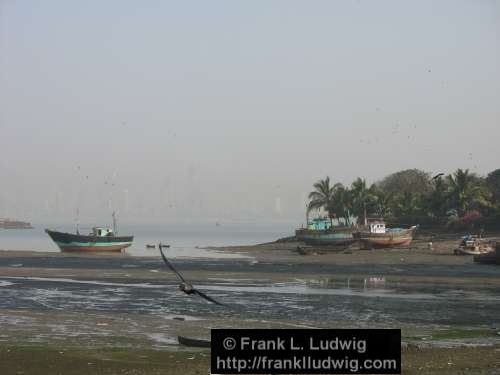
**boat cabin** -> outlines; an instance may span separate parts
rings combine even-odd
[[[326,218],[316,218],[311,221],[308,222],[307,229],[312,230],[326,230],[331,229],[331,223],[330,219]]]
[[[100,237],[114,236],[114,233],[112,229],[100,227],[94,227],[93,229],[92,227],[92,231],[91,235],[93,236]]]
[[[371,221],[373,222],[369,222],[369,225],[370,233],[386,233],[386,227],[384,222],[378,221]]]

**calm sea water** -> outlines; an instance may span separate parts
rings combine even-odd
[[[294,235],[295,225],[288,223],[272,223],[268,224],[254,223],[229,223],[218,226],[214,223],[198,224],[152,225],[124,225],[120,227],[119,234],[129,234],[134,235],[134,241],[132,246],[125,251],[132,256],[158,256],[158,250],[146,248],[146,244],[156,244],[160,242],[170,245],[169,253],[171,257],[224,257],[229,256],[221,253],[200,248],[211,246],[249,245],[273,241],[279,238]],[[30,230],[6,230],[0,229],[0,250],[60,252],[60,250],[43,230],[47,228],[74,233],[76,228],[69,226],[35,224],[35,228]],[[90,226],[80,226],[80,233],[90,232]]]

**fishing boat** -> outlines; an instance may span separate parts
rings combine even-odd
[[[477,236],[473,235],[469,235],[462,237],[460,243],[458,247],[454,249],[454,255],[478,255],[486,253],[493,252],[495,248],[495,242],[485,240]]]
[[[57,244],[61,251],[66,252],[120,252],[131,245],[133,241],[133,236],[129,235],[121,236],[117,235],[115,216],[113,212],[113,229],[102,227],[94,227],[89,235],[81,235],[77,227],[76,233],[67,233],[45,229],[46,232],[55,243]]]
[[[496,242],[496,246],[494,251],[487,252],[482,254],[476,255],[475,254],[473,258],[474,262],[484,264],[493,264],[500,265],[500,242]]]
[[[369,249],[374,248],[403,247],[409,247],[413,239],[414,234],[418,226],[413,226],[407,229],[399,228],[387,228],[385,223],[381,220],[370,220],[365,227],[364,225],[365,230],[361,230],[354,233],[354,237],[358,239],[363,243],[365,248]]]
[[[356,240],[353,236],[354,227],[344,226],[333,226],[330,220],[326,218],[317,218],[310,221],[308,221],[307,228],[301,228],[296,230],[296,239],[309,245],[318,246],[322,245],[327,246],[347,246],[355,242]]]

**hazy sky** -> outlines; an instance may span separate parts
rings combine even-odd
[[[449,173],[461,166],[483,175],[500,167],[500,1],[150,1],[42,1],[0,0],[0,215],[36,220],[73,220],[77,208],[83,221],[107,219],[112,208],[119,210],[122,221],[167,220],[303,220],[306,194],[314,181],[329,175],[333,181],[350,184],[356,176],[366,177],[370,183],[400,169],[413,168]]]

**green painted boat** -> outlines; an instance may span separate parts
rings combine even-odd
[[[324,219],[318,218],[308,222],[307,228],[303,228],[297,229],[295,233],[297,240],[310,245],[339,246],[347,246],[355,242],[356,240],[353,236],[354,228],[347,226],[332,226],[330,219]]]
[[[296,231],[296,238],[300,241],[310,245],[340,246],[346,246],[352,244],[357,240],[353,236],[353,232],[351,228],[346,228],[338,229],[332,228],[334,229],[322,230],[298,229]]]
[[[47,229],[45,230],[52,240],[57,244],[61,251],[66,252],[120,252],[131,245],[133,241],[133,236],[116,236],[114,231],[108,228],[94,227],[91,233],[87,235],[60,232]]]

